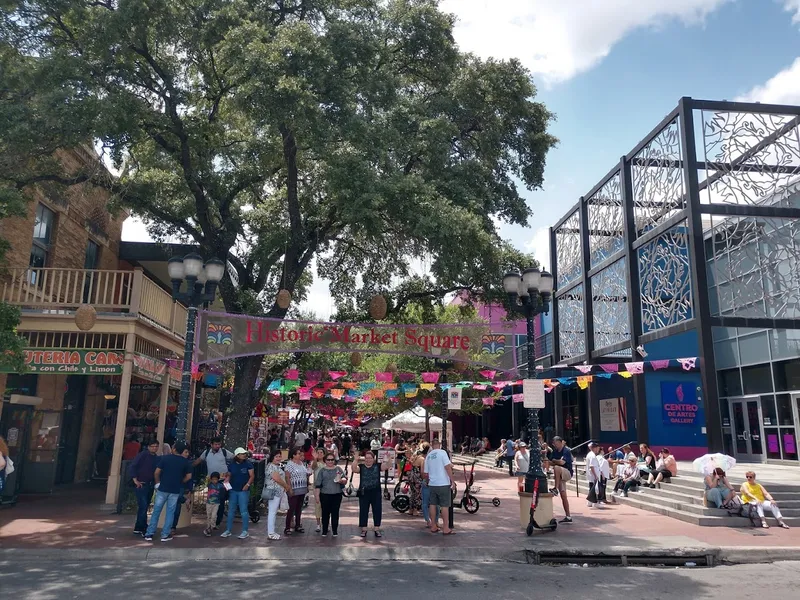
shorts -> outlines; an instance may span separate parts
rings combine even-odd
[[[429,504],[432,506],[438,506],[443,508],[447,508],[451,506],[452,497],[451,486],[429,486],[430,494],[430,499]]]
[[[561,482],[559,490],[562,491],[566,491],[566,483],[572,479],[572,474],[564,467],[557,465],[553,465],[553,471],[560,470],[561,478]]]

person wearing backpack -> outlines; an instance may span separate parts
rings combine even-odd
[[[211,441],[211,446],[207,449],[194,461],[193,466],[198,466],[201,462],[205,462],[208,474],[215,472],[220,474],[221,479],[224,479],[228,472],[228,463],[234,460],[235,457],[233,453],[222,447],[221,437],[214,437]],[[216,525],[213,529],[218,529],[223,519],[225,511],[225,504],[229,496],[227,489],[223,488],[220,492],[218,513],[216,519]]]

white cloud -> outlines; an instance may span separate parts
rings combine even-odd
[[[545,227],[536,229],[529,241],[524,244],[525,250],[533,254],[536,259],[540,264],[540,268],[552,271],[550,264],[550,249],[549,228]]]
[[[795,23],[800,23],[800,0],[784,0],[784,8],[786,11],[794,13],[792,21]]]
[[[441,6],[443,10],[457,15],[459,19],[455,32],[455,37],[462,49],[484,57],[492,56],[499,59],[518,58],[537,75],[542,76],[546,84],[563,81],[591,68],[608,55],[614,45],[634,30],[645,27],[660,27],[677,20],[689,26],[701,23],[706,16],[731,0],[443,0]],[[784,0],[789,4],[799,4],[800,0]]]
[[[736,100],[781,104],[800,104],[800,56],[790,66],[779,72],[763,84],[755,87],[748,92],[740,96]],[[800,0],[793,0],[797,4],[800,8]]]
[[[152,242],[154,241],[147,231],[145,224],[137,217],[128,217],[123,223],[122,233],[121,237],[122,241],[137,242]]]

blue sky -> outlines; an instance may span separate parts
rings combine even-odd
[[[548,266],[547,229],[675,106],[681,96],[709,99],[744,99],[795,104],[800,102],[800,0],[527,0],[443,0],[443,7],[461,18],[455,34],[461,47],[484,57],[519,57],[533,72],[541,100],[558,116],[551,130],[561,142],[548,156],[544,191],[526,193],[534,213],[530,228],[502,226],[501,232],[517,246],[534,252],[539,260]]]
[[[544,190],[526,194],[534,215],[529,228],[501,226],[501,233],[518,247],[532,251],[544,265],[549,266],[547,229],[667,114],[683,95],[706,99],[742,99],[800,105],[800,0],[441,0],[442,9],[457,15],[456,40],[462,48],[485,58],[519,58],[531,71],[539,91],[538,99],[558,116],[551,130],[561,142],[548,156]],[[316,280],[304,305],[326,319],[333,309],[326,280]],[[128,222],[122,239],[139,240],[148,238],[141,223]]]

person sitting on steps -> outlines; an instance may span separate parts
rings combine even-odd
[[[704,478],[705,496],[706,503],[716,508],[726,508],[736,495],[736,492],[728,480],[725,471],[718,467],[713,472]]]
[[[677,475],[677,463],[675,459],[670,453],[669,448],[663,448],[660,453],[660,456],[656,462],[655,468],[649,475],[647,485],[651,488],[659,487],[662,480],[669,482],[672,477]]]
[[[638,465],[638,460],[635,454],[629,453],[627,456],[627,463],[623,468],[621,474],[618,478],[615,487],[614,494],[628,497],[628,493],[631,489],[638,488],[641,477]]]
[[[764,513],[765,508],[770,510],[782,528],[786,529],[790,528],[784,521],[776,502],[763,485],[756,482],[756,473],[750,470],[746,474],[746,482],[741,485],[740,494],[744,503],[755,505],[762,524],[762,528],[769,528]]]

